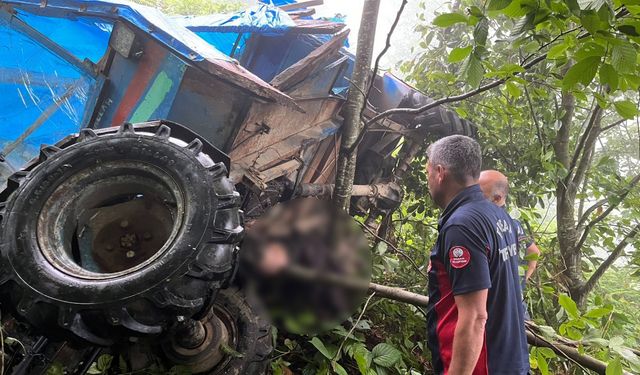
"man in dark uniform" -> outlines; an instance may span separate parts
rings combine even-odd
[[[439,374],[456,375],[482,374],[503,375],[527,374],[529,369],[528,351],[524,326],[524,314],[518,274],[517,237],[510,218],[505,211],[485,199],[477,183],[481,168],[481,147],[471,138],[456,135],[441,139],[429,147],[427,167],[429,190],[434,202],[443,210],[438,224],[439,235],[430,256],[431,264],[429,272],[429,301],[427,321],[428,335],[428,345],[432,353],[434,370]]]
[[[491,170],[486,170],[481,172],[479,179],[479,184],[486,198],[504,210],[509,190],[509,182],[507,177],[499,171]],[[521,280],[521,284],[524,291],[527,282],[537,268],[537,258],[533,260],[532,254],[540,256],[541,252],[532,237],[526,233],[521,223],[517,219],[513,219],[514,227],[518,236],[519,250],[521,265],[526,266],[526,270]]]

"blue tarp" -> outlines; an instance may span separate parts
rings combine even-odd
[[[242,33],[257,33],[269,35],[280,35],[285,33],[292,27],[296,25],[289,15],[285,12],[276,7],[268,5],[259,5],[250,9],[230,15],[222,14],[217,14],[202,16],[181,16],[173,18],[177,23],[193,31],[219,32]]]
[[[60,57],[51,52],[36,40],[16,30],[6,18],[0,16],[0,122],[1,126],[0,139],[0,151],[7,154],[6,159],[15,170],[37,155],[41,144],[51,144],[67,135],[78,131],[84,118],[87,105],[96,90],[97,81],[92,76]],[[91,51],[77,47],[75,52],[88,58],[92,57]],[[20,136],[29,135],[19,143],[13,144]],[[51,29],[51,34],[58,34],[60,30]]]
[[[193,61],[212,60],[231,60],[228,56],[214,48],[196,35],[174,22],[157,9],[129,2],[125,0],[47,0],[46,5],[46,15],[50,16],[52,12],[57,12],[59,17],[72,19],[77,16],[94,17],[104,20],[111,20],[119,18],[126,20],[151,35],[170,48],[185,57]],[[41,11],[41,0],[2,0],[2,3],[11,4],[35,13]]]
[[[283,35],[291,29],[295,24],[288,14],[276,7],[268,5],[260,5],[251,9],[233,14],[217,14],[202,16],[179,16],[173,18],[176,23],[188,28],[217,49],[226,54],[238,59],[242,54],[245,44],[251,33],[273,36]]]
[[[259,0],[260,3],[269,4],[277,6],[285,5],[290,4],[297,3],[297,1],[295,0]]]

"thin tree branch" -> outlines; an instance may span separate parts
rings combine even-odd
[[[627,121],[626,119],[622,119],[617,121],[607,126],[601,128],[601,132],[603,132],[619,125]]]
[[[458,95],[446,97],[417,108],[401,108],[391,109],[383,112],[374,117],[365,124],[369,125],[383,118],[396,114],[419,114],[443,104],[461,101],[496,87],[506,82],[507,78],[502,78],[479,87],[471,91]],[[546,58],[546,54],[540,56],[524,66],[522,67],[526,70],[541,62]],[[518,73],[513,74],[517,75]]]
[[[357,320],[352,326],[350,330],[341,343],[333,359],[331,360],[335,360],[336,358],[340,353],[349,336],[351,336],[356,327],[361,320],[364,314],[365,313],[370,301],[372,298],[376,293],[374,292],[373,291],[367,299],[363,307],[361,312],[358,317]]]
[[[629,243],[640,231],[640,223],[638,223],[618,244],[608,257],[604,260],[584,285],[584,294],[588,293],[594,288],[596,283],[603,275],[606,271],[621,254],[626,247]]]
[[[606,218],[611,212],[617,208],[620,203],[621,203],[640,181],[640,173],[631,180],[626,190],[621,193],[618,197],[618,202],[615,204],[611,204],[607,209],[594,219],[586,225],[582,235],[578,243],[577,248],[581,248],[584,243],[588,237],[589,233],[594,226]]]
[[[381,237],[368,227],[364,224],[358,221],[356,221],[361,227],[378,240],[383,242],[398,254],[404,257],[414,268],[423,278],[427,279],[427,275],[422,271],[413,258],[412,258],[407,254],[399,249],[395,246],[389,241]]]
[[[590,214],[600,207],[601,207],[609,201],[609,198],[605,198],[598,201],[586,210],[581,216],[578,222],[577,226],[580,227],[584,224],[589,217]]]
[[[572,181],[577,185],[581,183],[591,162],[592,151],[600,133],[600,125],[603,112],[599,104],[596,104],[592,112],[587,126],[580,139],[573,156],[568,172],[566,182]]]
[[[523,87],[530,111],[531,117],[533,121],[536,126],[537,135],[540,145],[542,152],[546,152],[543,139],[542,130],[539,122],[537,118],[529,92],[529,91],[526,84],[524,84]]]
[[[374,65],[372,76],[367,90],[365,96],[365,104],[370,102],[368,100],[375,82],[375,78],[379,69],[379,65],[382,58],[387,52],[391,46],[391,38],[398,24],[402,14],[409,0],[403,0],[398,10],[395,18],[387,34],[385,42],[385,46],[381,52],[377,56]],[[362,109],[360,114],[361,118],[362,118],[366,105]]]

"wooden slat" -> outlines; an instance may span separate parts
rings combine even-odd
[[[285,11],[288,11],[300,9],[312,6],[323,5],[325,1],[321,0],[309,0],[305,1],[301,1],[297,3],[284,5],[281,5],[280,8],[281,9]]]

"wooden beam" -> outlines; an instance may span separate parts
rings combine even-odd
[[[325,4],[323,0],[306,0],[308,1],[303,1],[296,3],[284,5],[280,6],[280,9],[287,11],[295,10],[313,6],[321,5]]]

